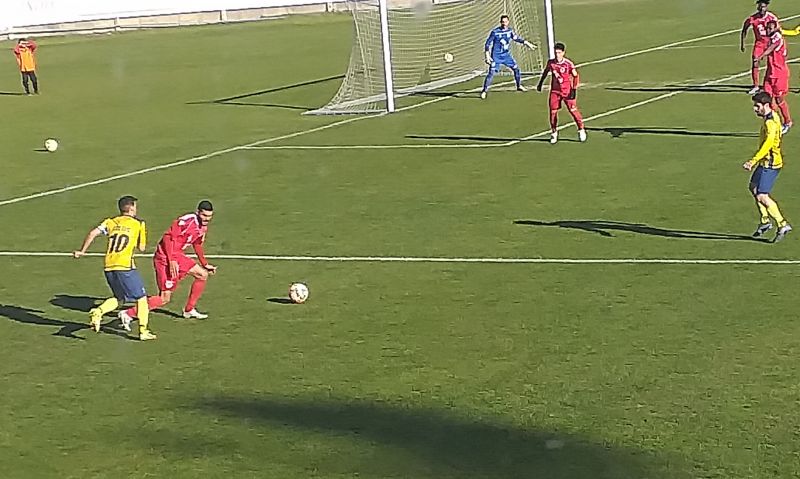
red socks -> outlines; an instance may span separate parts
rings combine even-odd
[[[164,304],[162,298],[159,296],[152,296],[148,298],[148,306],[150,311],[151,311],[163,305]],[[138,309],[135,305],[134,307],[130,308],[126,311],[129,316],[134,317],[138,317]]]
[[[192,284],[190,293],[184,311],[190,311],[194,309],[205,288],[207,281],[203,280],[195,279]]]

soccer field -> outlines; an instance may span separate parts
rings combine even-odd
[[[350,55],[352,22],[348,15],[297,16],[248,24],[39,39],[41,96],[22,97],[10,42],[0,43],[0,103],[6,123],[0,131],[3,171],[0,177],[0,338],[0,477],[9,478],[233,477],[238,478],[590,479],[791,478],[800,472],[799,378],[800,332],[792,291],[800,258],[795,236],[776,244],[749,238],[759,219],[741,165],[756,150],[759,125],[748,96],[750,55],[738,51],[738,31],[753,2],[624,0],[558,0],[555,29],[581,72],[580,107],[587,119],[588,143],[579,143],[574,125],[563,129],[558,145],[548,144],[547,94],[511,91],[499,77],[487,100],[477,98],[477,81],[401,100],[394,115],[315,117],[300,114],[325,104],[337,90]],[[216,208],[205,249],[219,268],[198,305],[211,318],[192,322],[179,317],[189,287],[182,284],[170,305],[150,315],[158,340],[145,343],[129,339],[110,316],[100,335],[89,329],[87,310],[108,294],[100,258],[70,259],[88,230],[115,211],[117,197],[136,195],[153,244],[174,218],[208,197]],[[800,221],[797,130],[785,137],[786,166],[774,195],[790,221]],[[285,304],[290,282],[307,282],[312,295],[305,305]],[[776,0],[771,7],[792,26],[800,22],[799,6]],[[148,291],[156,291],[150,261],[138,260]],[[44,138],[59,138],[57,153],[40,151]]]

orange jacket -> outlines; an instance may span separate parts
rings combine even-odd
[[[35,51],[37,47],[36,43],[33,41],[24,41],[17,44],[14,49],[14,53],[16,57],[19,68],[21,72],[33,72],[36,68]]]

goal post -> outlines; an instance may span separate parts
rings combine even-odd
[[[541,23],[537,4],[543,0],[346,0],[353,17],[353,40],[349,64],[340,88],[327,105],[305,114],[344,114],[394,112],[397,98],[418,94],[471,80],[485,74],[484,43],[490,31],[497,26],[501,15],[510,15],[511,27],[521,36],[535,45],[536,49],[531,50],[520,45],[512,47],[512,53],[524,74],[537,74],[541,72],[546,58],[550,58],[553,44],[552,0],[544,0],[545,21]]]

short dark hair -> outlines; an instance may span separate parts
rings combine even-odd
[[[761,91],[752,96],[753,102],[759,104],[771,104],[773,100],[772,96],[768,93],[764,91]]]
[[[509,15],[505,14],[503,14],[502,16],[501,14],[500,20],[506,19],[510,20],[510,19]]]
[[[554,50],[556,50],[565,51],[566,49],[565,44],[561,42],[557,42],[554,46]]]
[[[213,207],[212,203],[208,200],[204,200],[200,201],[197,207],[198,212],[199,211],[213,211]]]
[[[120,213],[124,213],[128,212],[131,206],[135,205],[138,200],[136,197],[128,195],[121,197],[118,201],[118,206]]]

